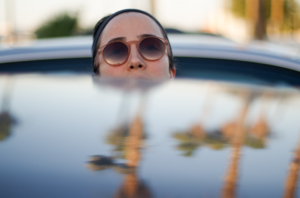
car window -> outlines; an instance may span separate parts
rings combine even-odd
[[[24,61],[18,62],[4,63],[0,64],[0,72],[2,73],[6,72],[10,73],[37,72],[60,72],[64,71],[71,72],[75,72],[92,73],[92,59],[90,58],[68,58],[66,59],[56,59],[44,60]]]
[[[231,81],[259,84],[278,84],[300,86],[300,72],[293,70],[271,65],[242,61],[221,59],[209,58],[179,57],[175,57],[175,63],[177,68],[176,77],[179,78],[194,78]],[[0,73],[12,73],[35,72],[76,72],[92,74],[92,58],[67,58],[65,59],[61,59],[39,60],[4,63],[0,64]]]
[[[231,60],[220,59],[204,58],[181,57],[177,57],[175,62],[177,66],[177,71],[176,76],[180,78],[182,77],[187,78],[197,78],[219,80],[233,81],[249,83],[261,84],[284,84],[300,86],[300,72],[293,70],[275,66],[271,65],[250,62]]]

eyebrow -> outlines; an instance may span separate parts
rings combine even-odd
[[[127,39],[124,37],[116,37],[118,38],[114,38],[108,41],[107,44],[111,42],[118,41],[124,41]]]
[[[115,41],[126,41],[126,37],[116,37],[118,38],[114,38],[108,41],[107,44]],[[142,39],[150,36],[153,36],[158,37],[156,35],[152,34],[143,34],[136,37],[140,38],[138,39]]]
[[[153,36],[158,37],[156,35],[152,34],[141,34],[143,35],[139,35],[138,38],[141,39],[146,37]]]

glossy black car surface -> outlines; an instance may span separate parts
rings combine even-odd
[[[286,87],[272,87],[210,81],[188,80],[180,79],[162,82],[152,82],[132,80],[101,79],[87,75],[57,75],[24,74],[20,75],[0,75],[0,90],[2,98],[0,120],[0,175],[1,197],[9,198],[20,197],[151,197],[298,197],[298,180],[300,157],[300,99],[299,90]]]

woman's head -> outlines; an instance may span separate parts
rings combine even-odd
[[[120,77],[156,79],[162,79],[173,78],[175,75],[175,67],[173,63],[173,55],[165,32],[159,23],[149,14],[139,10],[130,10],[124,10],[103,18],[96,25],[94,31],[93,58],[94,70],[95,74],[101,74],[101,76]],[[117,51],[118,57],[120,53],[124,53],[127,59],[115,65],[108,61],[107,60],[109,50],[107,46],[113,46],[109,44],[116,41],[119,41],[123,43],[116,43],[122,46],[124,50]],[[156,47],[155,42],[159,43],[160,45],[159,51],[161,56],[151,57],[147,56],[147,53],[151,53],[152,48],[157,51],[159,49],[153,47]],[[148,47],[150,49],[145,52],[140,48],[144,46]],[[151,49],[144,43],[154,43],[153,45]],[[136,42],[130,42],[132,41],[138,41]],[[115,54],[116,51],[112,52]]]

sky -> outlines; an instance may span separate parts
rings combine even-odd
[[[50,18],[62,12],[67,11],[71,13],[79,13],[80,18],[79,25],[84,28],[93,27],[99,19],[106,15],[121,9],[133,7],[148,11],[150,12],[150,4],[149,0],[0,0],[0,35],[4,33],[6,28],[5,24],[6,18],[6,9],[5,2],[7,1],[14,2],[15,14],[15,22],[17,31],[26,32],[32,32],[41,24]],[[211,15],[221,9],[225,0],[156,0],[156,18],[166,27],[172,27],[190,31],[200,30],[204,27],[207,20]]]

